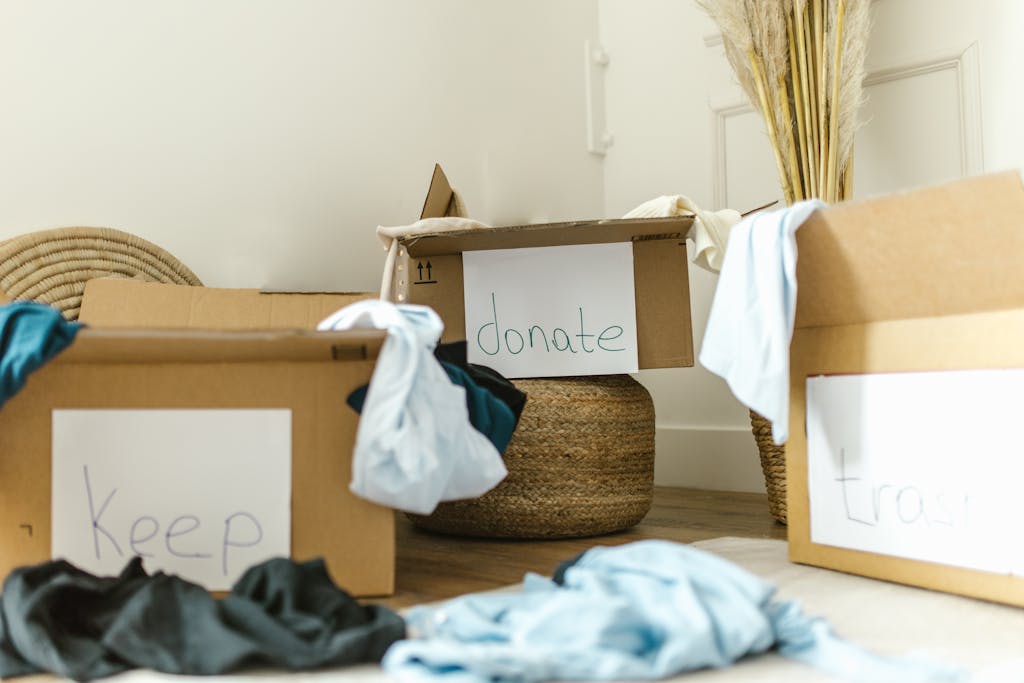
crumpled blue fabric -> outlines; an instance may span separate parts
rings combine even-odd
[[[58,310],[47,305],[33,302],[17,302],[0,306],[0,408],[25,385],[29,375],[70,345],[77,334],[80,324],[66,321]]]
[[[788,438],[789,400],[789,349],[794,326],[797,295],[796,266],[797,258],[796,231],[814,211],[827,206],[821,200],[814,199],[799,202],[783,209],[760,212],[747,217],[732,228],[708,320],[699,357],[702,366],[725,379],[737,400],[771,421],[773,442],[781,446]]]
[[[832,635],[825,621],[804,615],[796,603],[773,600],[774,588],[762,579],[715,555],[676,542],[648,540],[616,547],[598,547],[587,551],[561,574],[562,583],[528,574],[521,592],[467,595],[434,607],[415,607],[406,614],[408,629],[419,638],[396,642],[384,656],[383,669],[408,683],[444,680],[451,683],[528,683],[550,680],[651,680],[698,669],[727,667],[741,658],[773,650],[847,680],[866,683],[916,683],[964,680],[958,670],[923,661],[877,657]]]
[[[465,389],[466,401],[469,419],[474,428],[489,439],[499,453],[504,453],[514,433],[517,417],[509,406],[486,389],[479,387],[468,373],[456,365],[443,361],[439,361],[451,381]],[[369,387],[365,385],[352,392],[346,400],[353,409],[361,413]]]
[[[453,384],[433,354],[444,327],[437,313],[427,306],[405,304],[396,305],[379,299],[356,302],[332,314],[318,325],[319,330],[339,330],[365,328],[384,329],[389,332],[377,360],[361,414],[353,457],[351,491],[362,498],[393,508],[420,514],[430,514],[441,501],[478,497],[498,484],[508,474],[501,456],[489,440],[472,426],[469,419],[464,388]]]

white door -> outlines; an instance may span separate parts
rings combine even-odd
[[[926,185],[1024,164],[1020,125],[1024,104],[1018,82],[1024,59],[1020,36],[1024,33],[1024,4],[1013,0],[984,0],[972,3],[954,0],[877,0],[872,3],[872,21],[865,86],[867,102],[862,111],[864,123],[855,140],[854,199]],[[705,36],[711,65],[708,81],[715,139],[712,164],[715,177],[715,204],[736,208],[756,206],[767,197],[780,198],[773,156],[767,144],[761,120],[744,100],[725,61],[718,34]]]

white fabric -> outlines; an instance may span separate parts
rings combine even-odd
[[[686,237],[695,243],[693,262],[704,269],[717,273],[721,270],[730,229],[741,220],[741,214],[731,209],[725,209],[718,211],[703,211],[688,197],[681,195],[665,195],[645,202],[624,215],[623,218],[665,217],[693,214],[694,222]]]
[[[355,303],[332,314],[318,325],[318,330],[341,330],[362,328],[387,329],[388,335],[377,360],[358,426],[350,489],[357,495],[385,506],[420,514],[430,514],[439,502],[480,496],[500,482],[508,474],[500,454],[486,437],[474,428],[469,420],[464,388],[452,383],[433,353],[444,327],[438,315],[427,306],[397,305],[382,301],[370,300]]]
[[[407,253],[399,245],[400,239],[417,235],[468,230],[485,229],[491,227],[476,220],[459,217],[441,217],[423,219],[410,225],[402,226],[378,226],[376,232],[387,253],[382,280],[380,298],[385,301],[396,300],[400,302],[405,301],[405,292],[401,291],[396,293],[394,289],[396,268],[401,273],[409,274]]]
[[[738,400],[771,421],[774,443],[783,444],[788,437],[789,367],[789,347],[793,330],[797,293],[796,270],[797,252],[795,234],[798,227],[816,210],[825,206],[819,199],[800,202],[783,209],[751,215],[733,227],[710,313],[699,358],[707,369],[724,378]]]

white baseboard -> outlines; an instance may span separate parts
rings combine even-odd
[[[765,485],[757,448],[751,429],[709,429],[665,426],[656,428],[655,484],[666,486],[679,486],[711,490],[743,491],[765,493]]]

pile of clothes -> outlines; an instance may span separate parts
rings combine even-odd
[[[403,616],[381,606],[364,606],[332,583],[322,562],[297,563],[280,557],[248,569],[224,599],[215,599],[202,587],[175,576],[146,572],[139,557],[130,561],[118,577],[95,577],[60,560],[15,570],[6,580],[0,600],[0,677],[46,671],[85,681],[140,667],[178,674],[215,674],[261,666],[305,670],[376,661],[403,681],[451,680],[455,683],[529,683],[555,679],[624,680],[654,679],[703,668],[728,666],[740,659],[772,650],[850,681],[959,681],[962,672],[926,662],[877,657],[833,635],[824,621],[804,615],[796,603],[775,600],[771,585],[725,560],[684,545],[663,541],[647,541],[614,547],[596,547],[557,568],[551,579],[528,574],[520,591],[470,595],[437,606],[414,608]],[[380,328],[389,331],[370,383],[347,398],[361,414],[353,460],[352,492],[382,505],[426,515],[441,501],[479,496],[499,483],[507,472],[501,458],[527,398],[496,373],[466,363],[464,346],[438,346],[443,324],[433,310],[420,306],[366,300],[343,309],[321,322],[320,329]],[[70,344],[79,328],[49,307],[21,302],[0,308],[0,404],[18,390],[30,373]],[[759,271],[722,292],[723,306],[756,284]],[[788,214],[774,218],[786,239],[800,222]],[[753,372],[732,376],[729,363],[707,363],[736,384]],[[769,332],[785,331],[789,310],[783,305]],[[788,275],[795,256],[769,273]],[[780,289],[784,303],[792,292]]]
[[[83,682],[138,667],[176,674],[215,674],[258,667],[305,670],[376,661],[402,682],[529,683],[551,680],[649,680],[705,668],[723,668],[743,658],[772,650],[846,680],[876,683],[964,680],[958,671],[924,661],[879,658],[833,635],[824,621],[804,615],[796,603],[775,600],[773,586],[723,559],[686,545],[663,541],[643,541],[616,547],[595,547],[558,567],[551,579],[528,574],[520,591],[467,595],[436,606],[414,607],[403,617],[382,606],[363,606],[331,582],[322,563],[273,559],[247,570],[225,598],[217,601],[202,588],[172,575],[146,573],[137,557],[116,577],[95,577],[59,561],[14,570],[6,581],[0,603],[0,676],[6,678],[45,670]]]

